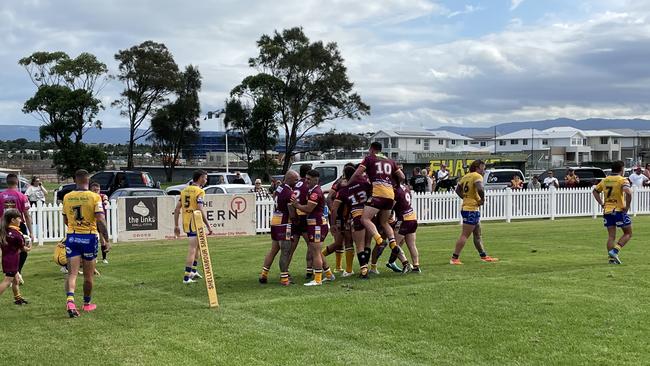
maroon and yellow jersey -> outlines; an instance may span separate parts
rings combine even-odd
[[[305,178],[301,178],[295,185],[293,189],[293,198],[294,196],[300,205],[306,205],[308,200],[309,188]],[[300,210],[296,210],[296,214],[300,216],[305,216],[306,213]]]
[[[308,214],[307,219],[308,225],[321,225],[325,224],[324,216],[325,202],[325,198],[320,186],[316,185],[311,189],[308,190],[308,203],[315,203],[316,205],[312,212]]]
[[[356,217],[362,215],[365,204],[371,194],[372,188],[371,184],[366,181],[356,181],[341,189],[337,194],[336,200],[338,201],[350,211],[353,217]]]
[[[394,199],[394,193],[392,179],[393,174],[399,170],[395,162],[388,158],[381,155],[367,155],[360,165],[364,167],[367,175],[372,185],[372,196],[375,197],[384,198],[392,200]]]
[[[282,184],[282,185],[276,188],[275,195],[275,210],[277,213],[281,213],[285,215],[289,215],[289,208],[290,202],[293,194],[293,190],[290,186],[286,184]]]
[[[403,185],[399,185],[395,190],[395,202],[394,210],[398,221],[409,221],[416,220],[416,214],[412,207],[411,203],[412,199],[411,192],[408,186]]]
[[[330,189],[329,195],[335,199],[339,193],[337,192],[344,188],[342,186],[341,188],[341,183],[346,181],[345,177],[340,177],[333,183],[331,188]],[[346,205],[342,204],[338,207],[337,213],[337,217],[342,220],[347,216],[349,215],[349,211]]]

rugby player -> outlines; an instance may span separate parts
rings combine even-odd
[[[412,207],[411,192],[408,186],[402,182],[395,188],[395,205],[394,210],[396,218],[395,227],[396,232],[395,235],[396,242],[400,245],[405,241],[411,255],[412,265],[404,259],[402,263],[403,266],[401,270],[394,264],[398,256],[392,253],[386,266],[396,272],[409,273],[407,272],[421,273],[419,262],[419,253],[416,244],[416,232],[418,224],[416,214]]]
[[[352,166],[344,167],[344,174],[347,184],[339,189],[333,203],[332,210],[333,220],[338,220],[339,211],[340,206],[345,206],[350,213],[352,222],[351,221],[352,238],[357,250],[360,268],[362,278],[368,278],[368,263],[370,256],[370,243],[366,241],[366,230],[361,220],[363,215],[365,204],[371,194],[372,186],[365,177],[361,176],[357,180],[353,181],[351,179],[354,174],[356,169]],[[346,269],[342,276],[347,277],[353,275],[352,264],[352,260],[346,263]],[[332,227],[333,232],[339,228]]]
[[[324,257],[321,252],[321,243],[327,237],[328,231],[328,224],[324,217],[325,201],[324,195],[318,183],[320,175],[318,171],[314,170],[310,170],[307,174],[308,198],[306,205],[301,204],[297,197],[292,196],[291,201],[292,205],[298,210],[306,213],[308,241],[308,250],[311,254],[314,276],[313,280],[305,284],[305,286],[316,286],[321,285],[323,280],[332,282],[335,278]],[[325,272],[325,278],[323,278],[323,272]]]
[[[480,215],[479,207],[484,204],[485,198],[485,193],[483,185],[483,176],[485,168],[485,163],[480,160],[474,160],[469,167],[470,172],[463,176],[456,187],[455,193],[463,200],[461,214],[463,219],[462,232],[457,242],[451,259],[449,264],[456,265],[461,265],[462,263],[459,259],[460,254],[469,236],[473,235],[473,241],[482,261],[487,262],[495,262],[499,259],[488,256],[483,245],[481,236]]]
[[[96,258],[98,253],[98,234],[102,245],[109,251],[111,245],[108,239],[108,231],[102,202],[100,196],[88,190],[89,186],[89,173],[85,170],[76,170],[75,175],[76,190],[64,195],[63,206],[64,222],[68,229],[65,243],[69,269],[66,286],[66,303],[68,314],[71,318],[80,316],[75,304],[74,295],[80,265],[83,265],[84,285],[83,283],[84,300],[83,310],[87,312],[96,310],[96,304],[91,303]]]
[[[336,256],[335,272],[341,272],[342,258],[343,253],[346,252],[346,268],[350,267],[351,268],[354,256],[354,249],[351,236],[349,211],[347,205],[339,205],[337,214],[335,219],[333,214],[330,215],[330,224],[331,232],[334,238],[334,243],[328,246],[323,249],[323,255],[326,257],[334,252]],[[326,198],[326,203],[330,212],[333,212],[333,203],[337,195],[337,191],[344,187],[340,185],[347,180],[344,174],[333,183],[329,193]],[[344,169],[349,166],[354,167],[353,163],[347,163],[344,167]],[[338,230],[333,230],[335,226]]]
[[[109,204],[109,200],[108,196],[100,192],[101,188],[100,184],[97,182],[92,182],[90,185],[90,190],[95,193],[99,195],[101,199],[105,217],[107,220],[107,208]],[[108,264],[107,256],[108,252],[105,245],[101,246],[102,257],[102,261],[104,264]]]
[[[370,144],[369,155],[365,157],[349,181],[353,182],[360,178],[364,172],[367,174],[368,178],[372,184],[372,196],[364,207],[363,215],[361,220],[368,233],[375,241],[378,246],[382,245],[384,241],[378,231],[376,226],[372,220],[377,214],[380,225],[384,230],[390,248],[397,253],[400,249],[396,244],[393,230],[389,222],[394,202],[394,194],[392,177],[396,177],[400,181],[406,180],[404,174],[396,165],[394,161],[389,159],[381,154],[382,146],[380,142],[374,142]],[[364,251],[357,254],[361,263],[368,263],[368,252]],[[360,275],[366,279],[368,270],[367,265],[361,268]]]
[[[604,224],[608,232],[607,249],[610,264],[622,264],[619,255],[620,251],[632,237],[632,222],[627,213],[631,203],[632,198],[632,194],[629,180],[623,176],[625,164],[621,161],[616,161],[612,163],[612,175],[605,178],[593,189],[593,194],[596,200],[603,210]],[[617,227],[622,229],[623,234],[615,245]],[[605,197],[604,202],[600,194],[604,192]]]
[[[289,209],[296,212],[290,216],[292,216],[292,230],[293,238],[291,250],[291,255],[288,261],[291,261],[301,237],[303,237],[308,246],[309,241],[307,233],[307,224],[306,220],[307,214],[300,210],[296,210],[292,204]],[[301,179],[295,184],[293,191],[293,195],[301,205],[306,205],[308,200],[308,193],[309,189],[306,175],[311,169],[311,164],[301,164],[299,174]],[[311,252],[307,249],[306,258],[306,272],[305,279],[313,279],[313,270]]]
[[[25,245],[31,248],[31,246],[34,242],[34,237],[31,217],[29,214],[30,204],[28,199],[18,188],[19,184],[19,180],[16,174],[11,173],[6,176],[7,189],[0,193],[0,218],[6,209],[16,208],[20,212],[22,221],[20,225],[20,230],[23,235],[29,235],[30,242]],[[24,283],[22,275],[24,265],[28,255],[28,251],[20,251],[19,269],[15,276],[20,284]]]
[[[281,252],[280,262],[279,264],[281,273],[280,278],[281,285],[286,286],[290,285],[289,274],[289,260],[291,253],[292,227],[289,206],[293,192],[293,188],[299,179],[298,173],[290,169],[285,175],[283,183],[276,188],[274,196],[275,202],[275,209],[271,221],[271,228],[272,246],[265,257],[261,273],[259,279],[259,283],[267,283],[269,270],[277,253]]]
[[[174,213],[175,233],[176,237],[180,236],[179,217],[182,208],[182,213],[183,231],[187,234],[188,240],[188,251],[185,264],[185,268],[183,280],[184,284],[195,283],[194,278],[203,278],[197,270],[198,260],[200,254],[198,250],[197,225],[202,224],[194,222],[193,217],[194,211],[199,210],[201,211],[203,222],[208,231],[208,235],[212,235],[212,230],[208,222],[204,204],[205,193],[202,187],[206,184],[208,175],[206,171],[202,170],[197,170],[193,172],[193,178],[191,184],[181,191]]]

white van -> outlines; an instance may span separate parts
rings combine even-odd
[[[343,171],[345,164],[349,163],[358,164],[363,160],[361,159],[349,159],[345,160],[321,160],[301,161],[293,163],[290,167],[291,170],[300,171],[300,166],[304,164],[310,164],[312,169],[317,170],[320,174],[320,178],[319,183],[323,192],[328,193],[332,185],[336,179],[343,175]]]

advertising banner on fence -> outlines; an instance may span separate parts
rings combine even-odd
[[[118,241],[136,241],[174,239],[174,231],[173,214],[179,196],[162,196],[160,197],[127,197],[118,199]],[[237,195],[206,195],[205,200],[205,205],[208,222],[215,236],[239,236],[256,234],[255,194],[239,194]]]

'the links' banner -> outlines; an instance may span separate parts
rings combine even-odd
[[[174,238],[174,228],[173,215],[179,196],[161,196],[159,197],[126,197],[118,199],[118,241],[127,241],[160,240]],[[256,234],[255,194],[223,195],[206,195],[204,205],[210,226],[215,236],[243,236]],[[182,216],[179,224],[182,232]]]

